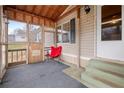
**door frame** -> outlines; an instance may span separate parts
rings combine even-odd
[[[96,37],[97,35],[96,39],[97,37],[97,42],[96,49],[97,47],[96,51],[97,57],[103,58],[107,59],[114,60],[124,61],[124,53],[123,53],[120,51],[124,50],[123,45],[124,47],[124,20],[123,22],[124,18],[124,6],[122,5],[121,4],[122,9],[121,7],[122,14],[121,12],[122,18],[122,40],[112,41],[101,41],[101,9],[102,5],[97,5],[97,21],[96,19],[97,24],[96,27],[97,25],[96,29],[97,29]],[[112,54],[108,54],[109,52],[108,51],[112,52],[110,53]],[[117,53],[116,56],[113,54]],[[109,49],[107,52],[107,47]],[[104,49],[104,53],[102,52]],[[119,50],[120,52],[118,52]],[[112,53],[113,52],[115,53]]]
[[[43,25],[34,24],[28,23],[27,24],[27,31],[28,29],[27,34],[27,39],[28,37],[27,44],[27,64],[33,63],[32,62],[30,62],[30,55],[29,57],[30,53],[29,55],[31,46],[29,45],[33,44],[37,44],[42,45],[42,50],[39,50],[42,52],[40,52],[42,56],[42,60],[40,61],[43,61],[45,59],[43,58],[44,52],[43,53],[44,47],[43,49],[44,41],[43,43],[44,39],[43,40],[44,37],[43,38],[44,32]],[[34,42],[30,41],[29,37],[29,33],[31,29],[31,25],[33,25],[40,26],[41,36],[41,42]],[[35,63],[34,61],[33,64],[34,63]]]

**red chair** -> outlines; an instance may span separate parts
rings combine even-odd
[[[62,46],[57,47],[51,46],[51,52],[49,53],[49,57],[52,58],[60,57],[61,55],[62,50]]]

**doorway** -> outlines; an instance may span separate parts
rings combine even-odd
[[[8,27],[8,66],[13,66],[21,64],[25,64],[27,61],[27,39],[28,41],[27,34],[27,25],[26,23],[13,20],[8,20],[8,24],[9,22]]]
[[[29,53],[28,58],[28,63],[32,63],[41,62],[43,59],[43,44],[42,39],[43,41],[42,36],[42,27],[39,25],[35,25],[31,24],[29,27],[29,31],[28,35],[29,35],[28,50],[28,55]]]
[[[124,61],[124,52],[121,51],[124,50],[124,31],[123,27],[124,23],[123,22],[124,14],[123,9],[124,11],[124,6],[118,5],[106,5],[102,6],[97,6],[97,57],[105,58],[109,59],[116,60]]]

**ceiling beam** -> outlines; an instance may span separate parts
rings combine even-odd
[[[64,5],[60,7],[59,6],[59,10],[58,8],[55,14],[54,12],[54,16],[53,14],[52,18],[55,19],[55,22],[58,18],[68,6]]]
[[[44,12],[43,11],[43,16],[47,16],[47,14],[51,6],[49,5],[47,5]]]
[[[54,12],[55,14],[59,7],[57,4],[55,7],[54,5],[53,11],[52,9],[51,14],[49,14],[49,17],[52,17],[54,14]]]
[[[31,13],[33,13],[35,11],[36,7],[36,5],[34,5],[32,10]]]
[[[77,6],[75,5],[69,5],[60,16],[62,16],[64,14],[68,11]]]
[[[44,10],[45,12],[46,5],[43,5],[41,11],[40,9],[40,14],[39,15],[43,16]]]
[[[54,13],[55,7],[55,5],[51,5],[45,16],[50,17],[48,18],[52,18],[50,16],[53,11]]]
[[[37,5],[34,11],[35,14],[39,14],[41,7],[40,5]]]
[[[40,16],[43,8],[43,6],[40,6],[40,9],[38,13]]]
[[[57,21],[67,16],[71,13],[77,10],[81,7],[81,5],[77,5],[77,6],[68,11],[61,16],[57,17],[59,18],[54,21]]]
[[[54,20],[46,17],[35,14],[25,11],[13,8],[9,7],[6,7],[5,10],[10,10],[11,11],[18,12],[32,16],[35,16],[39,18],[44,18],[49,20],[54,21]]]

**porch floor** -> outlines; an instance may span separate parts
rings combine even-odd
[[[64,74],[63,70],[67,68],[68,68],[68,66],[64,64],[61,64],[52,60],[48,61],[47,61],[43,63],[30,64],[26,65],[27,64],[23,65],[17,66],[7,70],[7,72],[3,80],[3,84],[0,84],[1,89],[2,87],[9,88],[7,87],[12,88],[29,88],[27,87],[32,88],[34,87],[39,88],[85,88],[87,87],[81,84],[81,83],[65,74]]]

